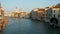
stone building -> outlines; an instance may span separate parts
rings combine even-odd
[[[38,20],[43,20],[44,18],[44,9],[42,8],[35,8],[37,9],[33,9],[30,14],[30,18]]]
[[[11,12],[13,13],[12,16],[18,18],[20,17],[20,10],[16,7],[17,8],[13,11],[15,12]]]
[[[45,10],[45,19],[48,20],[52,18],[53,17],[57,17],[55,18],[60,19],[60,4],[55,4],[57,5],[46,7]]]
[[[4,17],[4,10],[1,6],[1,2],[0,5],[0,22],[1,24],[4,20],[3,21]]]
[[[1,6],[1,2],[0,4],[0,18],[2,16],[3,18],[4,14],[4,10]]]

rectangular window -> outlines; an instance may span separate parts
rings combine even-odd
[[[59,14],[58,17],[59,19]]]
[[[45,12],[48,13],[48,11]]]
[[[59,12],[60,14],[60,9]]]
[[[47,17],[47,14],[46,15]]]
[[[45,14],[42,15],[45,16]]]

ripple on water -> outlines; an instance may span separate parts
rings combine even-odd
[[[56,29],[51,28],[46,24],[44,22],[29,20],[31,19],[17,19],[9,18],[8,26],[7,24],[6,27],[4,31],[4,34],[59,34],[60,33],[60,29],[58,28],[54,28]]]

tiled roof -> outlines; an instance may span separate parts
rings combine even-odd
[[[59,3],[52,8],[60,8],[60,3]]]
[[[42,8],[40,9],[37,10],[39,11],[44,11],[44,9]]]

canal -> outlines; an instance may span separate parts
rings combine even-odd
[[[48,24],[41,21],[32,20],[28,19],[16,18],[8,18],[9,20],[7,24],[6,25],[4,31],[3,29],[1,33],[0,31],[0,34],[60,34],[60,28],[52,28],[48,26]]]

